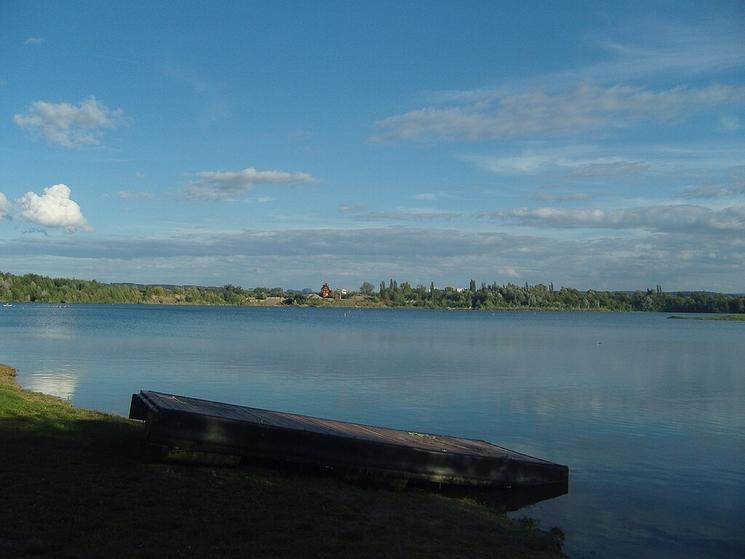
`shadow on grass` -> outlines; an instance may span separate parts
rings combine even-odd
[[[561,557],[561,538],[537,531],[529,523],[512,521],[469,498],[455,498],[417,491],[395,492],[380,488],[355,486],[330,477],[307,472],[250,465],[239,468],[219,468],[147,463],[143,459],[143,424],[78,409],[56,399],[0,386],[0,485],[3,489],[0,511],[0,556],[73,558],[102,557],[502,557]]]

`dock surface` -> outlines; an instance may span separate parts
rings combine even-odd
[[[223,403],[151,391],[143,391],[133,395],[129,417],[146,421],[146,439],[150,444],[181,451],[193,451],[248,458],[261,458],[305,464],[388,477],[419,480],[451,485],[485,485],[494,486],[567,484],[568,467],[500,447],[482,440],[393,429]]]

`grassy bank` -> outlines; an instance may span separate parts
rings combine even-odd
[[[253,467],[229,469],[144,463],[141,455],[142,425],[128,420],[78,408],[56,398],[21,389],[15,382],[13,369],[0,364],[0,485],[3,489],[0,511],[0,556],[72,558],[103,557],[455,557],[562,557],[559,539],[532,528],[529,522],[513,521],[487,507],[466,499],[455,499],[422,492],[363,488],[326,476]]]

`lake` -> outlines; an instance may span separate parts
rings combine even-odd
[[[571,557],[745,557],[745,322],[667,320],[667,314],[607,313],[490,313],[378,309],[132,306],[17,305],[0,309],[0,362],[17,367],[22,386],[70,399],[76,405],[127,415],[131,393],[144,389],[178,393],[201,398],[385,426],[479,438],[571,467],[569,494],[512,513],[536,518],[542,527],[560,526],[566,532],[566,549]]]

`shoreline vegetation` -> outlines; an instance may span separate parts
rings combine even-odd
[[[528,519],[516,520],[472,499],[456,498],[415,490],[397,491],[378,487],[366,488],[318,473],[246,465],[239,468],[150,463],[143,460],[142,423],[76,407],[60,399],[22,389],[15,381],[15,370],[0,363],[0,482],[3,488],[3,505],[0,509],[0,556],[72,558],[105,557],[443,557],[563,558],[561,530],[541,531]]]
[[[365,281],[358,290],[332,289],[325,284],[317,293],[307,289],[301,291],[259,287],[247,289],[237,286],[209,287],[185,285],[145,285],[125,283],[101,283],[97,281],[47,277],[34,274],[18,275],[0,272],[0,303],[31,302],[57,304],[136,304],[189,305],[350,307],[487,310],[570,311],[622,311],[745,314],[745,296],[701,291],[691,292],[664,292],[659,285],[652,289],[629,291],[585,291],[564,287],[555,289],[553,284],[518,285],[511,283],[499,285],[495,282],[478,286],[472,279],[467,287],[412,286],[407,281],[400,284],[392,279],[376,287]]]

